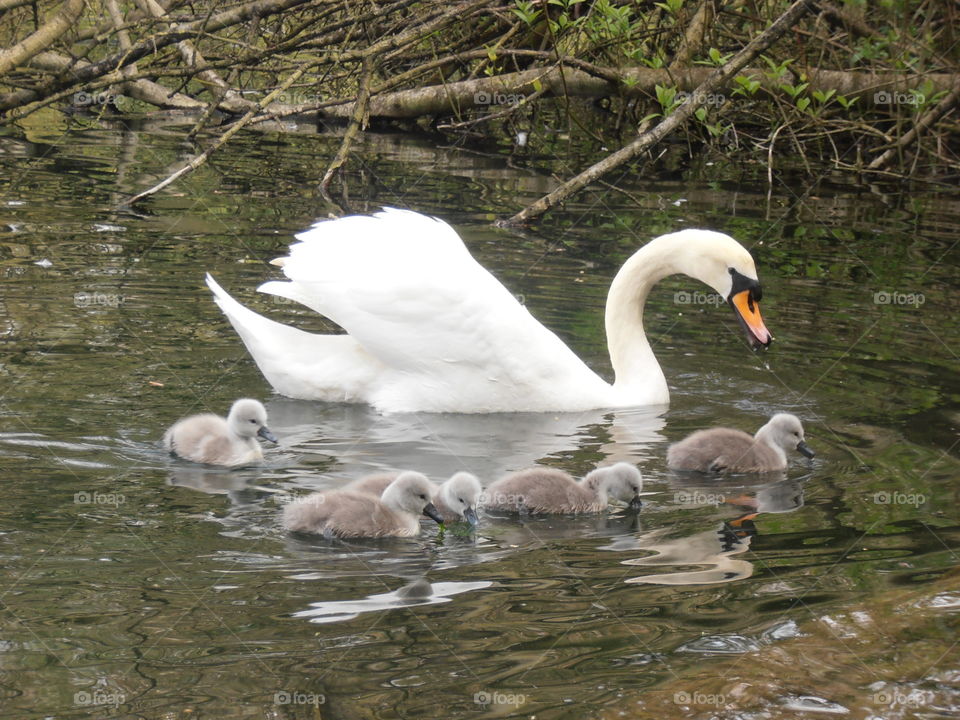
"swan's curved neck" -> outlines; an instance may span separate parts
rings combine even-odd
[[[616,275],[608,293],[605,314],[605,326],[610,357],[615,375],[614,387],[619,395],[636,396],[636,404],[655,404],[668,402],[669,396],[664,376],[651,348],[643,327],[644,306],[652,286],[663,278],[681,271],[677,266],[677,247],[663,236],[652,241],[631,256]]]

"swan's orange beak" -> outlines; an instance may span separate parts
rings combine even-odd
[[[760,313],[759,302],[753,299],[750,289],[738,292],[731,297],[731,304],[747,334],[749,340],[754,348],[769,346],[773,338],[765,326]]]

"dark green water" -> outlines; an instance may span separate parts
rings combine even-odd
[[[799,625],[900,588],[922,589],[957,564],[960,397],[958,302],[960,196],[955,189],[859,186],[825,173],[817,183],[785,177],[766,187],[764,171],[722,164],[621,178],[626,194],[601,189],[552,215],[537,234],[520,237],[489,225],[551,187],[550,180],[527,168],[548,165],[549,157],[513,162],[400,136],[371,136],[352,165],[350,197],[357,211],[393,204],[435,214],[454,224],[480,260],[595,368],[609,374],[601,325],[606,287],[622,261],[653,235],[696,225],[728,232],[753,249],[763,284],[765,321],[778,341],[761,356],[748,351],[730,310],[707,303],[707,289],[681,277],[665,281],[650,299],[645,322],[674,395],[669,413],[605,412],[541,416],[380,416],[365,408],[305,403],[273,395],[202,284],[208,270],[241,301],[279,320],[321,329],[309,312],[252,291],[277,271],[265,264],[326,209],[313,188],[337,141],[308,135],[249,136],[149,203],[144,217],[115,212],[116,202],[170,173],[190,152],[179,127],[62,129],[0,138],[0,462],[6,494],[0,513],[0,717],[351,718],[648,717],[625,700],[668,684],[696,692],[683,678],[797,635]],[[332,486],[379,467],[413,467],[441,477],[465,468],[485,479],[539,461],[581,474],[609,457],[639,462],[651,494],[640,517],[483,522],[475,539],[429,530],[421,539],[370,544],[307,543],[287,537],[277,522],[285,494]],[[796,456],[786,475],[763,484],[742,479],[696,488],[664,468],[665,444],[696,428],[721,423],[752,431],[779,409],[800,414],[818,456],[811,464]],[[240,394],[264,398],[280,443],[263,468],[221,473],[171,462],[155,445],[168,424],[190,411],[224,411]],[[953,653],[930,655],[928,674],[903,680],[918,687],[939,672],[957,677],[958,657]],[[424,576],[434,587],[430,598],[398,597],[394,591]],[[704,698],[691,708],[676,703],[674,717],[719,716]],[[946,607],[938,632],[956,633],[955,607]],[[863,716],[846,701],[812,686],[808,692]],[[848,693],[869,703],[873,690],[851,679]],[[929,707],[917,717],[950,717],[957,706]],[[723,717],[762,717],[729,701]]]

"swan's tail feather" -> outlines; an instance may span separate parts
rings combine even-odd
[[[292,282],[275,280],[261,284],[257,289],[260,292],[286,298],[292,300],[312,309],[317,312],[321,312],[311,300],[309,296],[303,293],[300,285]]]
[[[265,378],[278,393],[295,398],[355,402],[365,402],[369,385],[383,368],[354,339],[346,335],[318,335],[291,327],[262,316],[239,303],[220,286],[211,275],[206,274],[206,283],[214,295],[214,299],[241,338]],[[291,287],[291,283],[277,282],[268,284]],[[300,301],[300,299],[277,291],[281,295]]]

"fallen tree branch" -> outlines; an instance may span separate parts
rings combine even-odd
[[[203,103],[184,94],[174,92],[163,86],[143,78],[131,79],[121,71],[105,75],[100,78],[101,84],[114,82],[125,81],[130,96],[159,107],[195,110],[205,107]],[[38,54],[30,60],[29,66],[48,71],[62,73],[76,67],[83,68],[87,63],[50,51]]]
[[[800,18],[815,8],[814,0],[797,0],[765,30],[753,39],[725,65],[714,70],[704,82],[679,106],[656,126],[606,158],[587,169],[505,221],[501,221],[500,225],[515,225],[524,224],[541,215],[590,183],[649,149],[690,118],[698,108],[705,104],[707,96],[732,78],[754,58],[768,48]]]
[[[128,207],[132,206],[141,200],[161,190],[171,184],[184,175],[203,165],[212,154],[226,143],[249,122],[260,109],[260,103],[256,108],[252,109],[239,121],[233,125],[210,146],[200,154],[162,181],[154,186],[133,196],[122,205]],[[274,97],[282,93],[303,76],[316,63],[309,63],[302,66],[277,88],[263,99],[262,104],[269,104]]]
[[[187,67],[196,67],[198,71],[196,77],[211,87],[211,92],[219,99],[215,106],[221,106],[228,112],[234,112],[249,111],[257,104],[247,100],[234,90],[213,70],[208,68],[206,60],[190,40],[183,40],[177,43],[177,47]],[[134,0],[139,4],[142,11],[151,15],[158,20],[165,17],[167,11],[154,0]]]
[[[366,56],[363,61],[358,96],[354,106],[353,114],[337,153],[327,169],[320,184],[321,190],[325,194],[336,171],[346,162],[353,141],[366,124],[367,111],[370,94],[370,84],[374,68],[374,63],[371,56]]]
[[[872,171],[886,168],[900,152],[915,141],[921,133],[930,127],[960,102],[960,85],[944,97],[933,107],[926,111],[907,133],[900,137],[898,141],[871,162],[867,169]]]
[[[557,67],[547,68],[541,67],[489,77],[427,86],[381,94],[373,90],[369,110],[370,117],[390,119],[416,118],[425,115],[453,113],[488,105],[490,98],[509,95],[531,95],[542,90],[545,97],[604,97],[615,93],[628,97],[638,97],[652,93],[657,85],[675,88],[689,93],[698,92],[717,70],[700,66],[673,69],[658,69],[635,67],[621,69],[596,68],[586,71],[561,58]],[[912,73],[841,71],[794,68],[794,73],[805,72],[811,90],[830,91],[851,97],[863,96],[865,105],[877,104],[873,95],[879,91],[908,93],[920,82],[929,82],[934,92],[949,91],[957,82],[957,76],[946,73],[917,74]],[[771,94],[783,94],[779,79],[770,77],[767,68],[742,67],[710,87],[712,92],[728,89],[735,75],[754,76],[764,89]],[[323,109],[326,116],[349,118],[353,113],[353,102],[347,97],[310,106],[306,104],[291,112]]]
[[[249,3],[217,13],[209,17],[180,25],[175,31],[163,32],[136,43],[131,48],[94,63],[90,63],[74,71],[71,77],[60,77],[52,78],[37,88],[10,93],[0,96],[0,111],[8,110],[72,86],[82,85],[148,56],[154,55],[161,49],[196,36],[198,32],[211,33],[238,24],[254,17],[274,14],[307,3],[312,0],[255,0]],[[68,0],[68,2],[79,2],[82,8],[83,0]]]
[[[14,69],[45,49],[68,30],[74,24],[81,14],[85,4],[85,0],[66,0],[58,13],[40,27],[36,31],[13,46],[0,52],[0,78]]]
[[[19,7],[30,4],[33,0],[0,0],[0,13]]]

